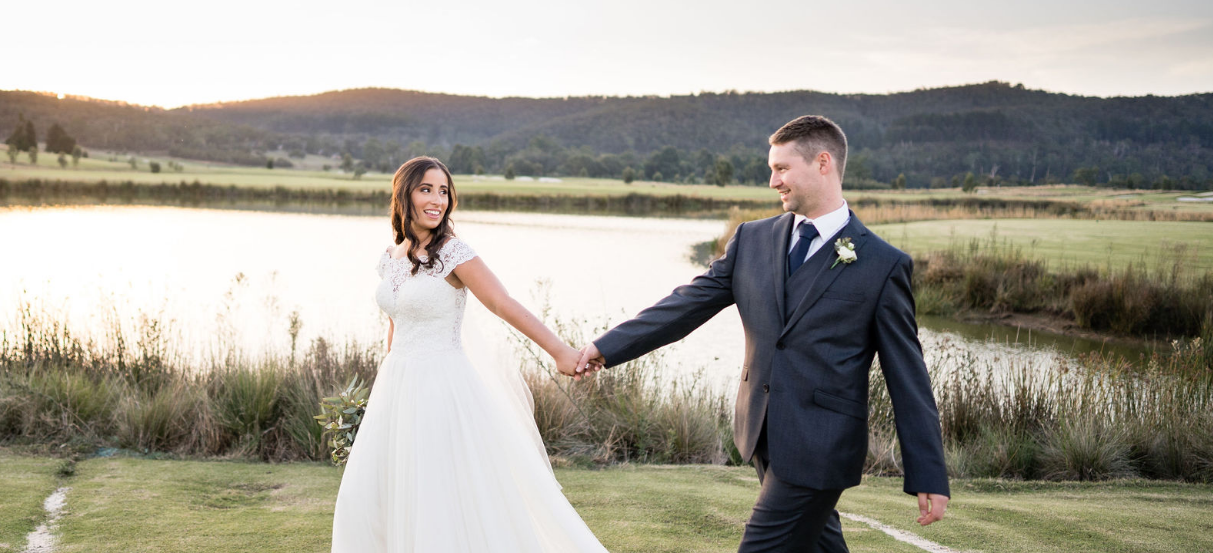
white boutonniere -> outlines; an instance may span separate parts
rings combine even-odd
[[[840,262],[845,264],[849,264],[857,260],[857,256],[854,245],[849,237],[837,239],[834,245],[835,250],[838,256],[834,263],[830,266],[832,270]]]

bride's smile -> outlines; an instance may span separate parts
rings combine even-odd
[[[440,225],[449,212],[450,202],[450,193],[445,174],[439,169],[433,168],[426,171],[419,186],[414,189],[410,198],[413,208],[412,225],[419,238],[426,236]]]

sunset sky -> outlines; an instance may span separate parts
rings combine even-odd
[[[1171,95],[1213,91],[1213,1],[1079,2],[1029,0],[999,5],[962,0],[930,3],[859,1],[675,2],[624,0],[605,2],[548,1],[374,2],[271,2],[219,0],[187,4],[132,0],[102,2],[65,0],[51,8],[35,2],[12,2],[3,9],[8,56],[0,67],[0,88],[48,91],[170,107],[193,104],[374,86],[486,96],[665,95],[710,91],[773,91],[798,89],[878,93],[999,80],[1052,91],[1086,95]]]

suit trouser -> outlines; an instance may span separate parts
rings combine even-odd
[[[753,459],[762,488],[741,542],[738,553],[780,552],[815,553],[849,553],[843,537],[839,516],[834,508],[843,490],[820,490],[798,486],[780,480],[771,472],[764,423]]]

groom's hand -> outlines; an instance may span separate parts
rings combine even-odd
[[[942,519],[944,516],[949,497],[941,494],[925,493],[917,493],[920,515],[916,520],[920,525],[925,526]]]
[[[587,375],[603,368],[605,364],[605,359],[592,342],[581,349],[581,356],[576,368],[575,380],[580,380],[581,376]]]

